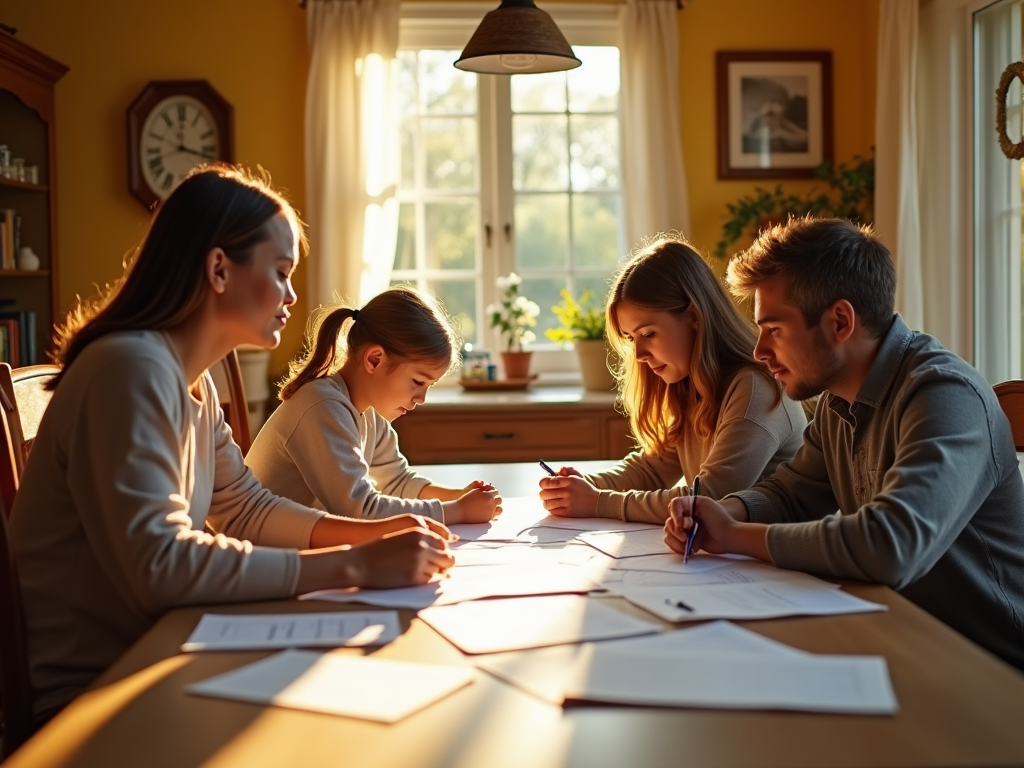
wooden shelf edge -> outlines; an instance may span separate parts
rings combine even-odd
[[[51,271],[43,269],[36,270],[0,269],[0,276],[5,277],[49,277]]]
[[[23,182],[0,176],[0,186],[3,186],[37,192],[44,192],[48,191],[48,185],[34,184],[27,182]]]

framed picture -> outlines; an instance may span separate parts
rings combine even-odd
[[[832,56],[830,51],[720,51],[716,53],[719,179],[780,178],[813,177],[816,167],[833,158],[832,87]]]

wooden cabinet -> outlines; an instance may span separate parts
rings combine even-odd
[[[493,394],[433,391],[428,397],[428,402],[394,422],[403,454],[414,464],[466,463],[552,460],[619,459],[633,448],[627,420],[616,410],[613,395],[585,393],[573,388],[537,389],[529,392]]]
[[[0,177],[0,220],[4,211],[14,211],[5,218],[18,222],[19,246],[29,246],[40,259],[39,268],[34,270],[12,268],[0,269],[0,318],[34,326],[32,337],[19,338],[17,363],[45,362],[45,352],[51,345],[52,329],[58,305],[58,259],[56,235],[56,170],[54,124],[55,112],[54,86],[67,71],[67,67],[42,54],[5,32],[0,31],[0,143],[8,147],[13,157],[24,158],[24,165],[38,168],[36,181]],[[31,359],[30,349],[35,349],[35,360]]]

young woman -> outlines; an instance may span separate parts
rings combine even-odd
[[[276,347],[295,298],[290,282],[303,236],[297,216],[288,203],[265,184],[225,165],[193,171],[158,209],[123,279],[95,303],[78,308],[58,334],[57,359],[61,366],[14,504],[10,523],[14,556],[20,573],[36,719],[41,724],[74,697],[149,628],[165,610],[181,605],[284,598],[320,588],[352,586],[392,587],[423,583],[452,565],[445,527],[412,515],[371,522],[336,517],[270,494],[248,471],[224,421],[207,368],[240,343]]]
[[[786,398],[766,369],[752,358],[756,332],[737,310],[701,256],[683,239],[660,237],[635,254],[615,279],[607,307],[608,339],[621,360],[618,377],[621,398],[640,448],[607,472],[585,476],[571,468],[562,468],[556,476],[542,479],[540,496],[550,513],[567,516],[594,516],[661,524],[668,518],[668,501],[690,490],[682,483],[700,477],[700,493],[717,499],[748,487],[791,457],[801,443],[806,418],[800,404]]]
[[[377,295],[360,310],[344,307],[323,310],[311,320],[307,355],[293,363],[280,395],[282,402],[262,428],[246,457],[246,463],[263,485],[275,493],[313,507],[374,519],[401,513],[418,513],[448,524],[486,522],[500,512],[500,499],[492,486],[477,480],[460,489],[437,485],[411,470],[399,450],[397,435],[390,423],[423,402],[428,388],[458,363],[458,343],[442,312],[432,300],[409,287],[395,287]]]

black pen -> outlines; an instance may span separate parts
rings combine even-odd
[[[552,476],[556,476],[557,474],[551,467],[542,460],[541,459],[538,463],[548,474]]]
[[[672,600],[666,598],[665,603],[671,606],[684,610],[688,612],[694,612],[694,608],[680,600]]]
[[[699,494],[700,484],[700,478],[696,477],[693,482],[690,495],[693,500],[691,507],[691,513],[693,525],[687,539],[684,551],[684,564],[688,563],[688,558],[692,550],[693,542],[698,531],[699,526],[697,518],[693,515],[696,505],[696,498]]]

